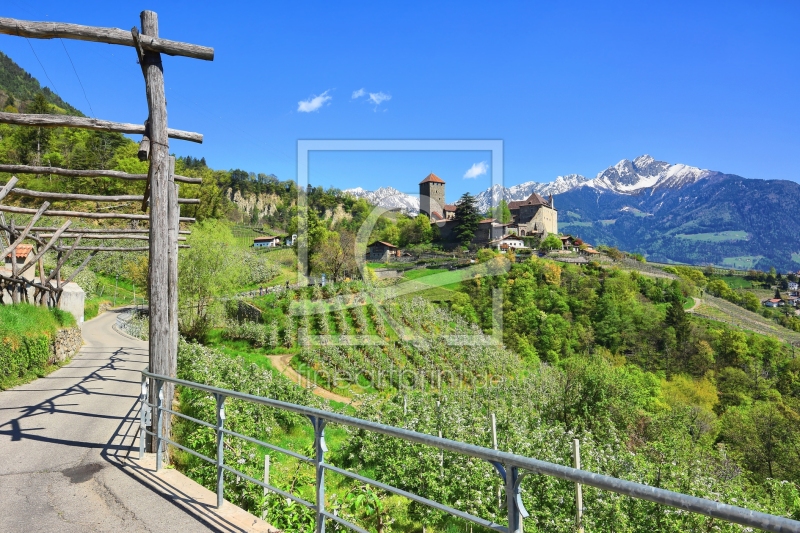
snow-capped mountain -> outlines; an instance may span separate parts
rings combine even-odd
[[[649,188],[653,192],[659,189],[678,189],[718,173],[682,164],[672,164],[657,160],[646,154],[632,160],[624,159],[615,165],[600,172],[592,179],[576,174],[561,176],[550,182],[540,182],[530,181],[509,187],[496,185],[476,195],[476,205],[481,212],[486,212],[502,199],[508,202],[524,200],[534,193],[544,196],[562,194],[583,187],[589,187],[601,193],[607,192],[625,195],[635,195]],[[419,196],[403,193],[391,187],[382,187],[374,191],[368,191],[359,187],[343,191],[359,198],[364,198],[372,204],[391,209],[400,209],[412,215],[419,213]]]
[[[411,215],[415,215],[419,213],[419,199],[418,195],[412,195],[400,192],[392,187],[382,187],[374,191],[368,191],[360,187],[344,190],[343,192],[348,194],[357,198],[364,198],[371,204],[390,209],[398,209]]]
[[[502,198],[508,202],[524,200],[534,192],[544,196],[560,194],[582,187],[590,187],[600,192],[610,192],[627,195],[636,194],[645,189],[680,188],[717,173],[682,164],[671,164],[657,160],[646,154],[632,160],[625,159],[597,174],[595,178],[590,179],[578,174],[559,176],[552,182],[527,182],[507,188],[496,185],[476,195],[478,208],[484,212],[490,209],[493,197],[495,206]]]
[[[601,172],[593,179],[583,184],[601,191],[606,190],[620,194],[634,194],[643,189],[680,188],[694,183],[715,173],[711,171],[681,164],[671,164],[656,160],[648,155],[642,155],[632,161],[625,159]]]
[[[543,196],[559,194],[569,191],[587,182],[587,178],[577,174],[572,174],[564,176],[559,176],[552,182],[546,183],[542,183],[530,181],[507,188],[500,185],[495,185],[484,191],[476,195],[476,204],[480,212],[487,212],[493,204],[497,205],[501,199],[507,202],[523,200],[527,198],[533,193],[537,193]]]

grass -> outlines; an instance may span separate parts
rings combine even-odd
[[[759,260],[764,257],[759,255],[757,256],[743,256],[727,257],[723,258],[722,265],[726,267],[731,267],[735,269],[749,269],[753,268]]]
[[[41,334],[54,335],[59,328],[75,326],[75,318],[69,313],[64,311],[22,303],[22,304],[0,306],[0,336],[6,344],[14,339],[21,339],[30,335]]]
[[[19,346],[21,342],[36,337],[46,336],[53,340],[58,328],[73,327],[76,323],[74,317],[68,312],[23,303],[14,305],[0,305],[0,338],[6,349],[15,350],[14,346]],[[45,376],[64,365],[67,361],[54,364],[46,363],[40,366],[25,369],[22,375],[4,375],[3,369],[0,369],[0,390],[4,390],[27,383]]]
[[[792,253],[791,256],[792,260],[796,263],[800,264],[800,253]]]
[[[604,220],[600,220],[601,224],[604,226],[606,226],[614,224],[616,221],[616,219],[608,219]]]
[[[570,227],[590,227],[592,226],[592,222],[575,222],[569,221],[571,222],[566,222],[562,224],[562,229],[564,229]]]
[[[747,239],[747,232],[740,230],[733,230],[729,231],[725,231],[708,233],[684,234],[675,234],[676,237],[692,241],[709,242],[727,242]]]

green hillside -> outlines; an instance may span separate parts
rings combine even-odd
[[[79,110],[63,100],[48,87],[42,87],[38,80],[19,66],[8,56],[0,51],[0,107],[4,108],[10,105],[20,111],[25,111],[38,93],[42,93],[48,102],[66,114],[84,116]]]

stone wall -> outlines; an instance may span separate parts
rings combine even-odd
[[[53,343],[50,363],[62,362],[67,359],[72,357],[81,347],[83,343],[80,327],[76,326],[75,327],[58,330],[54,343]]]
[[[243,301],[239,300],[237,302],[236,317],[239,322],[255,322],[260,323],[261,319],[262,311],[258,308]]]

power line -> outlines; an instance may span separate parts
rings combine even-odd
[[[26,36],[26,41],[27,41],[34,55],[44,72],[46,77],[52,86],[55,94],[58,95],[58,91],[55,85],[49,77],[46,70],[35,51],[29,39]]]
[[[59,38],[63,47],[72,66],[74,72],[78,80],[92,115],[92,117],[96,118],[95,114],[92,107],[87,94],[73,62],[63,41],[63,39]]]

